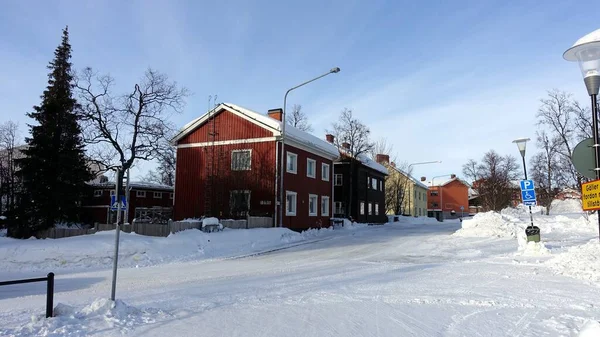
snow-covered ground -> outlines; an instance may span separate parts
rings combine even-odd
[[[400,222],[377,226],[358,225],[340,230],[315,230],[300,234],[283,229],[230,230],[208,234],[195,230],[178,233],[166,238],[152,238],[123,233],[122,238],[116,302],[109,301],[114,232],[55,240],[14,240],[0,237],[0,280],[56,272],[55,318],[43,319],[45,285],[39,284],[0,287],[0,336],[25,336],[325,336],[600,336],[600,291],[600,268],[597,217],[584,215],[578,206],[567,202],[554,205],[549,216],[534,212],[534,224],[541,228],[541,244],[526,243],[523,230],[529,223],[529,213],[525,208],[480,214],[468,220],[438,222],[433,219],[402,217]]]

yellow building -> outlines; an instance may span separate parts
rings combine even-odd
[[[377,161],[388,169],[389,174],[386,178],[385,187],[386,185],[386,214],[391,215],[427,216],[427,197],[428,187],[423,183],[395,165],[393,162],[389,164],[389,157],[384,155],[378,155]]]

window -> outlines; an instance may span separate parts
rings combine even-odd
[[[101,197],[103,194],[103,190],[95,190],[94,193],[94,197]]]
[[[360,214],[363,215],[365,214],[365,204],[362,200],[360,203]]]
[[[375,206],[375,215],[379,215],[379,204],[376,203]]]
[[[432,203],[432,208],[437,208],[439,206],[438,203]]]
[[[368,203],[368,215],[372,215],[372,203]]]
[[[334,208],[335,206],[334,213],[334,214],[339,215],[341,214],[342,215],[345,213],[344,204],[343,202],[334,202]]]
[[[330,198],[329,196],[322,196],[321,199],[321,216],[329,216]]]
[[[156,198],[160,198],[158,199],[162,198],[162,192],[154,192],[154,193],[153,197]]]
[[[243,217],[247,216],[250,208],[250,190],[231,190],[230,193],[230,215],[237,217]]]
[[[325,181],[329,181],[330,179],[330,168],[329,164],[322,163],[322,170],[321,168],[322,176],[322,180]]]
[[[307,161],[307,177],[315,178],[316,176],[316,161],[313,159],[308,158]]]
[[[297,193],[295,192],[290,191],[286,191],[286,215],[291,216],[295,216],[296,214]]]
[[[296,174],[297,172],[297,155],[293,153],[289,152],[287,152],[287,172]]]
[[[170,193],[169,195],[169,199],[172,199],[170,200],[174,199],[174,193]]]
[[[251,170],[251,150],[233,150],[231,156],[231,169],[234,171]]]
[[[367,181],[367,190],[369,188],[371,180],[370,181],[370,177],[367,176],[366,179],[367,179],[366,183]]]
[[[317,214],[318,197],[317,195],[309,194],[309,216],[316,216]]]
[[[418,200],[421,200],[421,192],[418,192]]]
[[[335,174],[334,177],[334,185],[337,186],[342,186],[343,180],[343,175],[341,174]]]
[[[383,180],[380,180],[379,183],[379,190],[382,191],[383,191]]]
[[[430,191],[430,196],[438,196],[438,191],[437,190],[435,191]]]
[[[375,178],[372,178],[371,181],[371,185],[372,189],[377,190],[378,182],[379,181]]]
[[[143,198],[147,197],[146,196],[146,191],[138,191],[140,190],[136,191],[136,197]]]

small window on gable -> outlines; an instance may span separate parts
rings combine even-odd
[[[233,150],[231,156],[231,170],[236,171],[251,170],[251,150],[249,149],[247,150]]]

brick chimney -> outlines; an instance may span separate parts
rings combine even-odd
[[[383,164],[385,163],[389,163],[389,155],[383,154],[378,154],[377,153],[376,158],[377,163]]]
[[[269,117],[279,121],[282,121],[283,111],[281,108],[276,108],[278,109],[272,109],[268,110],[268,115]]]
[[[326,134],[326,138],[327,142],[332,143],[334,142],[335,137],[331,134]]]
[[[396,163],[395,162],[391,162],[390,164],[392,167],[396,167]]]
[[[348,142],[344,142],[341,144],[342,148],[343,148],[347,150],[351,149],[350,148],[350,144]]]
[[[423,176],[419,179],[423,182],[426,181],[426,177],[424,176]]]

